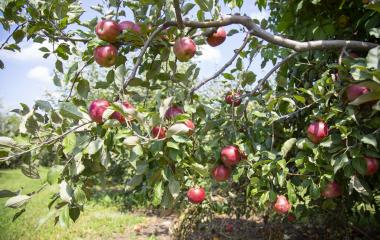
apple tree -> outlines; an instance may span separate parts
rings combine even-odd
[[[226,213],[241,216],[261,215],[276,221],[289,219],[302,222],[335,220],[346,229],[352,224],[379,224],[380,196],[378,167],[380,131],[380,74],[379,61],[380,1],[310,0],[281,1],[261,0],[253,2],[262,11],[270,11],[269,17],[260,21],[240,13],[250,1],[236,0],[178,0],[168,1],[156,0],[130,1],[110,0],[92,7],[97,13],[96,18],[82,20],[83,9],[79,1],[8,0],[0,4],[0,23],[11,34],[0,47],[1,51],[22,51],[18,44],[24,40],[53,45],[39,49],[46,55],[56,59],[54,82],[64,89],[62,96],[53,103],[39,100],[31,108],[25,105],[15,111],[22,117],[17,138],[4,137],[1,141],[1,161],[8,162],[21,158],[23,174],[37,179],[41,151],[54,152],[46,184],[59,184],[60,189],[48,202],[51,217],[64,226],[78,218],[100,175],[116,169],[127,194],[135,194],[150,205],[166,209],[191,209],[184,212],[193,220],[182,223],[194,224],[202,218],[200,213]],[[233,35],[241,35],[244,39],[235,46],[232,57],[209,78],[199,79],[200,68],[193,60],[194,55],[207,54],[198,47],[205,44],[216,48]],[[29,193],[15,193],[3,190],[1,197],[10,197],[5,205],[23,210],[27,203],[39,190]],[[274,66],[262,79],[257,79],[252,64],[265,66],[270,62]],[[126,19],[126,11],[132,12],[135,19]],[[258,53],[263,60],[259,64],[253,61]],[[221,78],[226,84],[211,84]],[[0,67],[5,68],[7,63],[0,62]]]

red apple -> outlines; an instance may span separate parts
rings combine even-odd
[[[196,45],[194,41],[191,38],[187,37],[183,37],[176,40],[174,45],[173,48],[174,53],[178,60],[182,62],[186,62],[190,60],[195,54],[196,50]]]
[[[193,122],[192,121],[188,119],[189,120],[185,120],[184,123],[190,130],[189,131],[190,136],[194,131],[195,130],[195,126]]]
[[[221,181],[225,181],[230,177],[231,171],[229,168],[223,165],[219,165],[214,168],[212,172],[212,175],[215,180],[219,182]]]
[[[95,28],[96,33],[100,39],[111,43],[116,41],[118,36],[119,35],[121,31],[118,24],[115,21],[111,20],[100,20],[96,26],[96,30]]]
[[[195,204],[199,204],[200,203],[205,199],[206,195],[204,188],[200,187],[201,188],[195,187],[193,187],[189,189],[187,193],[187,198],[188,196],[189,201]]]
[[[111,116],[111,119],[115,119],[119,121],[122,124],[126,122],[125,118],[122,114],[118,112],[114,112]],[[134,106],[127,101],[124,101],[123,104],[127,109],[134,109]],[[128,117],[128,121],[134,120],[133,119],[132,117]]]
[[[181,108],[174,106],[169,108],[168,108],[166,112],[165,113],[165,118],[170,120],[171,119],[175,118],[177,115],[182,114],[185,112]]]
[[[328,136],[329,133],[328,126],[325,122],[321,121],[316,121],[309,125],[309,126],[307,130],[307,134],[309,138],[313,143],[317,144],[321,142],[324,138]]]
[[[126,30],[130,30],[135,32],[136,33],[141,33],[141,27],[137,24],[131,21],[124,21],[119,23],[119,27],[120,31]]]
[[[375,158],[368,157],[364,157],[365,161],[366,159],[367,170],[366,175],[373,175],[377,172],[379,167],[378,160]]]
[[[225,97],[225,102],[230,105],[235,106],[239,106],[241,104],[242,100],[240,97],[242,95],[238,92],[232,93],[233,92],[228,92],[226,96]]]
[[[99,46],[95,48],[94,53],[94,57],[96,62],[100,65],[104,67],[109,67],[113,66],[116,62],[116,60],[118,52],[116,48],[112,45],[108,45],[106,46]]]
[[[341,188],[337,182],[334,181],[329,183],[325,186],[325,188],[322,193],[322,197],[323,196],[326,198],[335,198],[340,196],[341,194],[342,196],[342,192]]]
[[[276,203],[274,205],[274,211],[275,211],[280,214],[284,214],[288,212],[291,208],[291,204],[288,201],[285,196],[281,195],[278,195],[277,198]]]
[[[219,27],[216,32],[213,33],[208,36],[207,41],[208,44],[213,47],[217,46],[221,44],[225,41],[227,34],[223,27]]]
[[[360,96],[366,94],[370,92],[369,88],[365,87],[366,86],[357,85],[354,84],[347,87],[346,92],[347,97],[350,102],[353,101]]]
[[[230,233],[233,232],[233,224],[229,223],[228,222],[225,226],[225,231]]]
[[[238,164],[241,159],[241,154],[239,148],[235,146],[232,145],[224,147],[221,151],[221,158],[225,166],[230,167],[235,165]]]
[[[89,107],[89,114],[92,120],[98,123],[98,124],[103,123],[103,119],[102,119],[104,111],[110,106],[109,102],[105,100],[101,99],[97,99],[97,100],[92,101]]]
[[[155,126],[151,131],[152,134],[154,138],[162,139],[166,137],[166,128],[164,127]]]
[[[295,222],[296,220],[296,218],[294,214],[290,213],[289,213],[287,217],[287,220],[290,222]]]

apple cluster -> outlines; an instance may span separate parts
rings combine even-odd
[[[102,20],[97,23],[95,31],[99,39],[100,39],[109,43],[109,45],[97,46],[94,51],[94,58],[97,63],[101,66],[106,67],[111,67],[116,63],[116,59],[118,54],[118,50],[113,44],[117,41],[119,36],[124,30],[128,30],[132,31],[136,33],[141,33],[141,27],[137,24],[130,21],[125,21],[118,23],[112,20]]]
[[[108,42],[108,45],[97,46],[94,51],[94,56],[95,60],[100,66],[107,67],[111,67],[116,63],[116,59],[118,54],[118,49],[114,45],[118,40],[119,35],[125,30],[132,31],[139,34],[141,33],[141,27],[140,25],[130,21],[125,21],[118,23],[113,20],[102,20],[97,23],[95,31],[99,39]],[[193,39],[189,37],[179,37],[175,42],[173,47],[173,51],[177,59],[182,62],[187,62],[195,55],[196,51],[196,45]],[[211,46],[215,47],[221,44],[225,41],[227,35],[224,28],[220,27],[214,32],[210,34],[207,38],[207,43]]]
[[[318,120],[310,124],[307,129],[307,135],[311,142],[315,144],[319,144],[326,138],[329,136],[329,128],[327,124],[322,120]],[[355,101],[359,97],[365,94],[371,93],[368,87],[357,84],[351,84],[346,89],[346,97],[349,102]],[[327,183],[323,191],[322,190],[322,195],[326,198],[336,198],[342,195],[342,189],[340,185],[335,181]],[[364,156],[362,160],[366,162],[367,169],[365,175],[373,175],[377,172],[379,167],[378,159],[366,156]]]

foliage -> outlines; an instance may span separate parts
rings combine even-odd
[[[116,65],[95,78],[86,79],[82,73],[87,66],[93,64],[92,54],[96,46],[108,44],[96,38],[94,30],[97,19],[84,22],[79,19],[83,11],[78,1],[6,1],[0,8],[4,16],[0,20],[6,30],[13,23],[20,27],[12,35],[15,43],[6,45],[6,50],[18,50],[18,43],[25,37],[36,42],[63,40],[52,50],[40,49],[48,55],[57,57],[55,82],[73,86],[74,94],[68,92],[57,108],[41,100],[31,109],[24,105],[18,112],[22,116],[20,134],[29,138],[30,142],[14,144],[27,150],[37,146],[33,151],[17,155],[28,166],[27,171],[31,177],[41,151],[56,152],[47,180],[51,184],[59,183],[60,187],[49,204],[55,206],[56,215],[64,225],[77,218],[83,209],[83,199],[91,197],[94,176],[110,171],[115,171],[116,181],[124,181],[127,194],[136,194],[143,200],[156,207],[169,208],[185,207],[188,203],[185,199],[187,189],[196,185],[204,186],[208,194],[207,200],[203,203],[218,213],[231,213],[239,216],[260,213],[279,220],[271,207],[277,195],[285,195],[292,206],[292,211],[299,221],[318,221],[326,217],[336,219],[344,223],[377,223],[380,204],[379,175],[364,176],[366,168],[363,156],[380,157],[378,147],[380,122],[379,109],[380,74],[379,65],[380,48],[376,47],[367,52],[343,47],[301,52],[281,66],[276,76],[271,82],[255,83],[256,77],[249,67],[253,57],[259,52],[263,58],[262,67],[269,61],[277,63],[292,52],[288,49],[251,37],[247,48],[240,52],[235,64],[221,75],[228,81],[236,82],[234,89],[248,94],[239,107],[228,106],[222,101],[229,88],[215,98],[206,95],[190,94],[190,90],[198,80],[199,68],[194,62],[178,63],[170,48],[175,39],[184,34],[194,37],[198,45],[204,44],[204,29],[187,28],[183,31],[174,27],[167,28],[153,41],[142,59],[136,76],[130,75],[139,58],[135,55],[154,30],[168,19],[175,20],[176,16],[171,1],[109,1],[106,6],[93,6],[99,17],[117,19],[125,16],[124,8],[129,8],[142,29],[142,34],[124,31],[117,44],[119,48]],[[270,18],[255,22],[264,29],[289,38],[302,41],[336,39],[355,40],[379,43],[379,2],[373,1],[367,5],[361,1],[319,0],[273,1],[260,0],[255,2],[260,9],[270,9]],[[228,145],[237,145],[247,158],[234,168],[230,181],[218,183],[211,178],[210,170],[221,162],[219,149]],[[200,22],[208,16],[217,21],[222,9],[220,1],[182,1],[181,10],[184,17],[190,12],[195,13]],[[309,123],[322,118],[329,126],[330,134],[322,143],[314,144],[307,139],[306,130]],[[90,101],[100,97],[114,101],[103,114],[104,124],[91,123],[87,110]],[[347,85],[358,83],[369,88],[372,92],[359,97],[352,102],[348,102],[345,95]],[[320,195],[326,185],[334,179],[343,188],[343,196],[336,199],[325,199]],[[168,136],[162,140],[153,138],[150,133],[152,127],[158,125],[168,127]],[[173,105],[183,107],[185,113],[169,120],[164,118],[166,110]],[[125,117],[135,119],[122,124],[109,117],[117,110]],[[191,136],[181,123],[189,118],[195,123],[196,129]],[[137,111],[128,110],[118,102],[119,98],[132,102]],[[242,8],[244,1],[223,0],[232,8]],[[63,64],[72,54],[82,60],[67,66]],[[42,133],[48,136],[42,145],[35,137]],[[21,152],[16,148],[5,148],[10,155]],[[253,95],[248,91],[253,86],[263,86]],[[237,27],[229,35],[241,33],[246,30]],[[131,80],[125,90],[125,79]],[[71,25],[79,27],[72,30]]]

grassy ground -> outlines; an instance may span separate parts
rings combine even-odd
[[[130,232],[128,229],[132,229],[137,224],[143,223],[147,220],[143,217],[118,211],[118,206],[114,205],[106,205],[90,203],[86,205],[84,212],[76,222],[66,229],[53,225],[53,219],[50,220],[38,230],[35,230],[39,220],[47,215],[48,211],[47,204],[51,194],[57,191],[58,186],[48,186],[28,203],[25,213],[12,223],[12,217],[18,210],[3,207],[7,199],[0,197],[0,239],[8,240],[15,239],[87,239],[95,240],[96,239],[114,239],[122,236],[122,239],[136,239],[135,235],[124,236],[125,232]],[[26,194],[31,191],[37,190],[46,177],[47,169],[41,169],[40,173],[41,179],[35,180],[25,177],[20,170],[0,170],[0,189],[6,189],[15,191],[23,187],[22,193]]]

